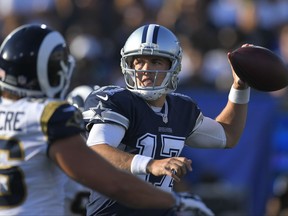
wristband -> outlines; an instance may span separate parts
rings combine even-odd
[[[150,157],[145,156],[137,154],[133,157],[131,164],[131,173],[135,175],[142,174],[147,174],[147,173],[146,169],[148,164],[152,158]]]
[[[250,87],[249,87],[246,89],[240,90],[236,89],[232,86],[230,90],[228,98],[232,103],[239,104],[247,104],[249,102],[250,96]]]

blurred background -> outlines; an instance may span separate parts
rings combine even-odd
[[[227,59],[227,53],[247,43],[266,47],[280,56],[288,66],[288,0],[124,0],[0,0],[0,42],[15,28],[23,24],[32,23],[44,23],[60,31],[68,41],[71,52],[77,61],[77,66],[72,80],[71,89],[79,85],[108,85],[113,84],[124,85],[122,74],[120,70],[120,51],[128,36],[139,26],[149,23],[157,23],[167,27],[178,36],[184,50],[183,63],[178,91],[189,95],[197,101],[204,114],[214,118],[227,103],[227,96],[232,83],[231,71]],[[244,133],[237,147],[229,150],[216,150],[184,149],[183,155],[191,157],[193,161],[193,172],[187,176],[182,184],[177,186],[179,190],[187,190],[200,194],[217,215],[266,216],[281,215],[287,215],[288,201],[287,195],[288,157],[288,92],[286,88],[275,92],[260,92],[252,89],[247,124]]]

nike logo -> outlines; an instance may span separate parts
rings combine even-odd
[[[108,95],[103,96],[99,95],[96,95],[96,96],[105,101],[109,100],[108,99]]]

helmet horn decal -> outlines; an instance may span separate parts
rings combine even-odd
[[[48,97],[54,97],[63,87],[65,83],[63,79],[64,79],[64,76],[59,74],[60,77],[61,75],[60,85],[56,87],[54,87],[50,86],[48,75],[48,63],[49,57],[56,46],[60,45],[65,43],[64,38],[57,32],[55,31],[48,34],[43,41],[40,47],[37,62],[37,72],[38,78],[42,91],[46,93]]]

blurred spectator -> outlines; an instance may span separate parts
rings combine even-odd
[[[202,76],[206,83],[210,85],[210,86],[222,91],[227,91],[232,87],[228,84],[232,82],[233,78],[231,74],[231,70],[227,57],[227,53],[225,50],[219,49],[215,49],[205,53],[205,54],[203,58],[202,75]]]
[[[208,15],[211,21],[216,27],[220,28],[228,26],[234,26],[236,25],[237,15],[238,8],[241,3],[240,1],[236,0],[214,0],[209,4],[208,11]]]
[[[280,26],[277,32],[277,44],[275,44],[275,48],[276,47],[273,51],[280,56],[287,67],[288,67],[288,22]],[[284,109],[288,110],[288,87],[287,87],[280,90],[273,92],[269,93],[272,95],[276,97],[281,98],[282,102],[282,107],[283,105]]]
[[[201,52],[194,47],[193,46],[192,41],[186,35],[182,34],[178,35],[179,40],[183,48],[182,64],[182,68],[181,71],[178,76],[179,78],[179,87],[191,88],[200,87],[203,85],[202,76],[201,78],[200,70],[202,63],[202,56]]]
[[[257,12],[259,21],[258,25],[262,28],[269,30],[274,30],[279,26],[288,21],[288,2],[285,0],[263,0],[261,1],[257,1]]]
[[[71,87],[83,84],[89,84],[93,82],[102,85],[118,83],[118,78],[121,74],[119,67],[120,50],[124,43],[125,39],[136,27],[146,23],[157,23],[172,29],[178,36],[183,35],[183,40],[185,44],[183,68],[180,81],[180,85],[187,87],[199,87],[212,86],[220,90],[227,89],[222,84],[218,84],[219,80],[226,80],[225,72],[217,74],[218,67],[225,67],[224,56],[216,50],[230,51],[238,47],[243,43],[252,43],[270,48],[276,47],[278,39],[274,30],[288,21],[288,3],[283,0],[242,1],[234,0],[183,0],[179,1],[159,0],[113,0],[109,1],[91,0],[45,0],[41,1],[33,0],[29,1],[17,0],[0,0],[0,14],[1,40],[13,29],[21,24],[34,22],[38,23],[43,22],[57,29],[64,34],[73,48],[73,54],[77,58],[78,64]],[[219,60],[215,66],[207,66],[206,62],[216,53],[220,55],[214,60]],[[207,83],[207,74],[212,74]]]
[[[287,203],[288,197],[288,176],[286,175],[280,175],[275,179],[273,187],[273,195],[268,201],[266,207],[266,211],[265,216],[287,216],[288,214],[288,201]]]
[[[266,211],[265,216],[284,216],[288,215],[288,165],[288,129],[288,107],[284,106],[281,103],[278,112],[274,119],[272,132],[271,135],[271,147],[272,156],[271,161],[272,171],[271,175],[273,183],[271,193],[266,205]],[[287,105],[287,101],[284,101],[284,104]],[[287,99],[287,95],[283,97]]]

